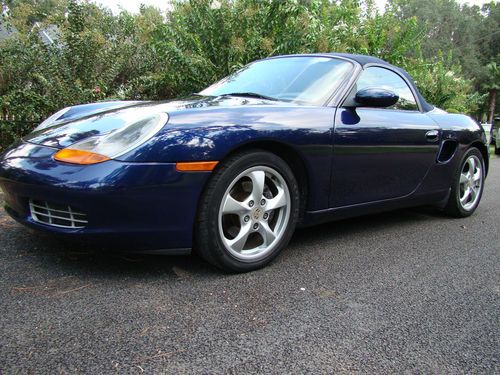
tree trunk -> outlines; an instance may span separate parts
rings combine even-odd
[[[492,89],[490,92],[489,100],[489,104],[488,121],[486,121],[490,124],[493,124],[495,114],[496,104],[496,97],[497,91],[496,89]]]

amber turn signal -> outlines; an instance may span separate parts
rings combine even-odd
[[[184,172],[188,171],[192,172],[211,171],[213,170],[218,163],[217,161],[210,161],[206,162],[180,162],[176,163],[176,170],[179,171]]]
[[[86,165],[100,163],[106,161],[111,159],[106,156],[99,154],[94,153],[87,151],[72,149],[64,149],[59,151],[54,155],[54,159],[59,161],[68,163]]]

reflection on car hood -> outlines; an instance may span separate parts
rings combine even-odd
[[[285,105],[290,105],[290,103],[271,101],[260,99],[226,96],[228,97],[205,97],[195,96],[186,99],[162,102],[138,102],[131,105],[131,102],[124,102],[123,106],[118,108],[114,107],[108,110],[102,110],[90,112],[82,112],[78,117],[72,116],[69,120],[60,122],[45,129],[39,131],[35,131],[24,137],[24,141],[56,148],[63,148],[89,137],[103,135],[124,126],[126,123],[127,113],[130,113],[132,118],[134,112],[146,110],[148,114],[161,113],[159,112],[169,113],[177,111],[194,110],[202,110],[211,107],[230,107],[246,105]]]

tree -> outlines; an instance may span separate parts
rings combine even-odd
[[[495,63],[497,62],[492,62],[487,65],[489,72],[490,77],[492,77],[492,80],[485,84],[484,88],[489,91],[489,98],[488,115],[487,122],[493,125],[495,114],[497,98],[497,92],[500,87],[500,66]]]
[[[71,105],[112,98],[131,99],[166,99],[195,92],[254,60],[274,55],[337,51],[378,56],[409,71],[423,94],[430,102],[450,111],[474,113],[484,96],[473,91],[475,87],[485,93],[492,77],[486,65],[495,59],[489,48],[498,52],[498,38],[494,34],[498,29],[499,6],[492,3],[481,10],[477,7],[460,8],[453,0],[421,0],[429,4],[438,3],[449,15],[436,15],[422,9],[417,0],[392,0],[382,14],[371,0],[218,0],[175,1],[165,18],[156,8],[142,6],[138,15],[125,12],[115,15],[101,6],[82,0],[6,0],[1,3],[9,8],[3,19],[20,30],[18,37],[0,41],[0,110],[24,120],[43,118],[61,108]],[[42,28],[54,24],[61,34],[57,45],[46,45],[40,40],[35,22]],[[479,54],[476,48],[488,49],[488,53]],[[463,28],[471,35],[456,34]],[[439,51],[444,46],[451,49],[449,53]],[[480,40],[475,28],[482,28]],[[463,52],[459,40],[467,47]]]
[[[421,49],[414,52],[415,56],[421,55],[425,59],[431,59],[438,55],[441,51],[451,56],[451,64],[461,67],[462,74],[472,82],[474,89],[480,92],[485,99],[478,107],[480,111],[476,114],[479,119],[486,113],[491,112],[491,100],[487,100],[488,88],[496,78],[487,66],[492,61],[500,54],[500,3],[492,1],[481,8],[477,6],[460,5],[454,0],[390,0],[390,7],[402,22],[410,17],[416,17],[424,35],[421,44]]]

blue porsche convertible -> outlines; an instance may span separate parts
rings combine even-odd
[[[405,71],[374,57],[333,53],[281,56],[256,61],[198,93],[181,100],[162,102],[114,101],[74,106],[61,110],[40,124],[33,132],[4,152],[0,159],[0,185],[4,193],[6,211],[17,221],[32,228],[65,236],[123,243],[136,250],[176,254],[194,251],[211,263],[225,270],[236,272],[249,271],[266,265],[286,246],[297,226],[410,206],[434,205],[453,217],[470,216],[479,205],[488,168],[488,154],[485,135],[481,127],[468,116],[447,113],[428,104]]]

